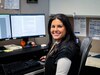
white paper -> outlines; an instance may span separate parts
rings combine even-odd
[[[93,37],[93,39],[95,39],[100,40],[100,20],[90,20],[89,23],[89,36]]]
[[[75,17],[74,20],[74,32],[76,36],[86,36],[86,18],[84,17]]]
[[[20,1],[18,0],[5,0],[4,7],[4,9],[19,9],[20,5]]]
[[[1,2],[1,0],[0,0],[0,4]]]

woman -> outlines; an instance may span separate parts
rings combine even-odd
[[[50,40],[48,45],[49,47],[49,51],[46,57],[45,68],[45,75],[77,75],[77,71],[79,66],[78,66],[80,62],[80,46],[75,35],[74,34],[72,30],[71,25],[69,21],[67,16],[63,14],[57,14],[52,16],[51,16],[48,24],[48,28],[49,40]],[[42,60],[43,56],[41,59],[43,62],[44,60],[44,59]]]

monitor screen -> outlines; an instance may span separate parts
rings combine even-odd
[[[0,40],[9,39],[11,38],[11,30],[10,27],[11,29],[10,24],[10,15],[8,14],[0,14]]]
[[[11,21],[12,35],[13,40],[14,39],[18,38],[33,37],[41,37],[45,36],[46,32],[45,34],[45,14],[12,14],[11,17]]]

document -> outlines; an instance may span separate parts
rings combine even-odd
[[[91,19],[89,22],[89,36],[93,37],[93,39],[100,40],[100,20],[95,20]]]
[[[11,45],[4,45],[4,47],[8,50],[13,50],[11,51],[15,50],[22,49],[22,47],[14,44],[9,44]]]
[[[4,9],[19,9],[20,5],[20,0],[5,0],[4,7]]]
[[[84,17],[75,17],[74,20],[74,32],[76,36],[86,36],[86,18]]]

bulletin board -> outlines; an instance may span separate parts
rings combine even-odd
[[[100,21],[100,16],[77,16],[80,17],[86,17],[86,36],[76,36],[80,38],[80,40],[84,40],[82,39],[87,36],[91,36],[92,38],[92,47],[90,51],[95,52],[99,52],[100,54],[100,45],[99,47],[100,43],[100,39],[97,38],[99,37],[100,38],[99,36],[96,36],[94,37],[90,35],[90,28],[89,23],[90,25],[91,20],[96,21]],[[73,30],[74,32],[74,25],[75,27],[74,22],[74,17],[73,16],[69,16],[69,19],[71,23]],[[100,31],[99,29],[100,27],[100,24],[96,27],[98,32]],[[97,24],[98,24],[98,23],[97,22]],[[99,25],[99,28],[98,27]]]
[[[74,33],[75,33],[77,37],[78,36],[81,37],[79,36],[84,37],[89,36],[96,40],[100,40],[100,17],[96,16],[95,17],[91,16],[78,16],[76,17],[70,16],[69,19],[72,25]]]
[[[20,7],[20,0],[1,0],[0,7],[0,13],[4,13],[2,14],[7,13],[9,14],[10,12],[10,14],[15,13],[20,13],[21,12]]]

